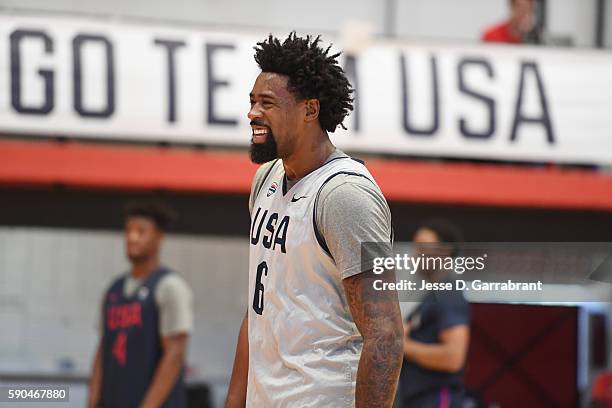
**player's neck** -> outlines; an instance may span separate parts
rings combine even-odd
[[[159,264],[159,260],[157,255],[154,255],[146,259],[137,261],[132,263],[131,276],[135,279],[143,279],[147,277],[151,274],[158,268]]]
[[[331,142],[324,131],[322,134],[315,138],[303,138],[307,142],[297,147],[296,151],[290,157],[282,159],[286,177],[291,180],[296,180],[301,178],[320,167],[321,167],[336,148]]]

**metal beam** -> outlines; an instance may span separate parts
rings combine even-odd
[[[606,0],[596,0],[596,4],[595,29],[595,47],[600,48],[604,48],[605,44],[605,29],[606,23],[605,19],[606,9]]]

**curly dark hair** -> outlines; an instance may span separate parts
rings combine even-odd
[[[159,200],[151,199],[140,199],[142,200],[133,201],[126,204],[124,208],[124,215],[125,219],[135,216],[140,216],[151,219],[160,231],[166,231],[171,224],[177,219],[177,215],[175,211]]]
[[[454,257],[458,253],[460,246],[464,241],[463,233],[459,226],[450,220],[439,218],[435,218],[427,220],[419,225],[417,229],[428,229],[434,232],[438,239],[439,243],[444,244],[448,244],[452,246],[452,254]]]
[[[341,53],[328,55],[331,45],[326,49],[319,47],[321,40],[320,35],[313,39],[312,36],[298,37],[294,31],[282,42],[271,34],[266,41],[259,42],[255,48],[255,60],[263,72],[279,73],[288,77],[288,88],[298,100],[309,99],[318,99],[320,103],[319,122],[322,128],[333,133],[339,124],[346,130],[342,122],[353,108],[352,88],[343,70],[338,63],[337,58]]]
[[[434,232],[441,243],[462,243],[464,239],[462,231],[459,226],[450,220],[439,218],[434,218],[425,221],[419,225],[417,229],[422,229],[420,228],[428,229]]]

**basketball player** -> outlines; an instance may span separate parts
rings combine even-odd
[[[328,137],[342,122],[352,108],[350,85],[336,58],[320,46],[319,38],[301,38],[292,33],[283,41],[271,36],[256,47],[255,59],[261,69],[250,94],[251,109],[248,114],[252,129],[251,160],[263,164],[255,175],[250,198],[251,221],[249,287],[249,306],[241,327],[226,407],[392,407],[402,358],[402,324],[396,292],[374,293],[372,280],[396,281],[393,272],[377,276],[362,268],[361,243],[367,241],[386,242],[389,249],[392,238],[390,210],[379,188],[365,166],[335,148]]]
[[[425,408],[436,407],[459,408],[463,407],[463,370],[469,343],[469,306],[461,291],[457,290],[428,291],[424,299],[408,317],[405,322],[404,359],[400,379],[400,391],[401,401],[400,408]],[[417,252],[433,257],[439,256],[443,257],[456,255],[456,243],[461,241],[461,234],[457,227],[445,220],[432,220],[425,223],[417,229],[413,241],[417,248]],[[432,282],[450,282],[452,278],[447,271],[441,270],[424,271],[422,277]]]
[[[159,264],[159,251],[170,214],[166,208],[154,202],[131,205],[126,212],[125,231],[126,252],[131,264],[131,272],[114,280],[103,299],[102,336],[94,361],[88,406],[109,408],[124,407],[152,407],[182,408],[186,406],[186,400],[182,374],[189,333],[193,326],[192,294],[184,280],[177,274]]]

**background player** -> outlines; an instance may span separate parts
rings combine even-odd
[[[400,379],[401,408],[444,407],[462,407],[463,389],[463,373],[469,342],[469,306],[461,291],[436,290],[429,291],[423,301],[408,317],[405,323],[404,358]],[[462,241],[460,232],[456,226],[444,220],[433,220],[422,225],[416,232],[413,239],[416,249],[416,254],[424,254],[428,256],[456,256],[456,243]],[[425,278],[432,282],[452,280],[447,271],[423,271]]]
[[[126,252],[131,264],[131,272],[116,279],[106,293],[103,303],[103,335],[94,360],[88,407],[186,407],[186,400],[183,379],[183,369],[189,334],[193,325],[193,308],[191,291],[182,278],[159,263],[159,253],[165,230],[171,216],[170,211],[155,201],[130,205],[126,211],[125,232]]]
[[[249,307],[241,328],[226,407],[248,406],[253,407],[293,406],[298,407],[391,407],[394,398],[401,361],[401,319],[396,293],[374,293],[372,272],[364,270],[361,260],[361,243],[367,241],[386,242],[389,249],[391,238],[391,217],[386,201],[366,168],[334,147],[328,136],[343,120],[352,108],[350,85],[337,61],[337,56],[320,47],[320,39],[300,38],[293,33],[282,42],[271,36],[256,47],[255,59],[262,71],[252,89],[249,116],[252,128],[251,160],[263,164],[256,174],[250,198],[251,224]],[[382,276],[384,280],[395,281],[391,272]]]
[[[487,42],[516,44],[527,43],[539,43],[541,40],[541,28],[538,24],[534,0],[509,0],[509,10],[510,14],[507,20],[501,23],[492,26],[486,29],[482,36],[482,41]]]

